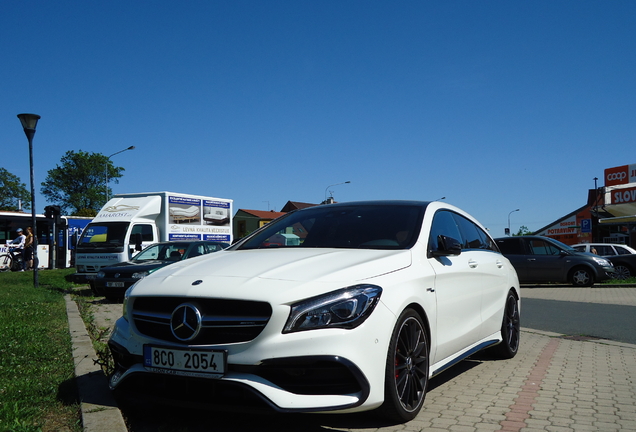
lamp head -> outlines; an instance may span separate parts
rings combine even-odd
[[[22,113],[24,114],[18,114],[17,116],[20,120],[24,130],[27,131],[27,130],[31,130],[35,131],[37,123],[41,116],[34,114]]]

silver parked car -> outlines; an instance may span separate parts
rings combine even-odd
[[[616,279],[627,279],[636,275],[636,250],[624,244],[596,243],[586,243],[571,246],[578,251],[592,253],[608,259],[613,263],[616,270],[613,277]]]

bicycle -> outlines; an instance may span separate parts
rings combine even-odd
[[[23,262],[22,253],[18,252],[16,253],[13,249],[9,249],[6,253],[0,255],[0,272],[13,271],[18,271],[23,269]]]

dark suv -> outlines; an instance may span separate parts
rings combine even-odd
[[[594,283],[608,279],[615,271],[612,263],[608,260],[593,254],[578,251],[554,239],[540,236],[515,236],[494,239],[503,255],[507,257],[516,270],[521,283],[546,283],[550,282],[557,283],[569,282],[576,286],[590,286]]]

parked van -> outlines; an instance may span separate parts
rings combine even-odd
[[[613,264],[609,260],[593,254],[577,251],[571,247],[549,237],[537,236],[514,236],[510,237],[495,238],[496,243],[503,254],[508,258],[516,270],[521,283],[571,283],[575,286],[590,286],[597,282],[610,278],[615,271]]]
[[[100,211],[90,224],[84,229],[76,247],[74,280],[81,283],[93,280],[98,271],[103,267],[130,260],[145,247],[157,242],[190,239],[218,241],[232,244],[232,206],[233,200],[168,192],[116,194]]]

